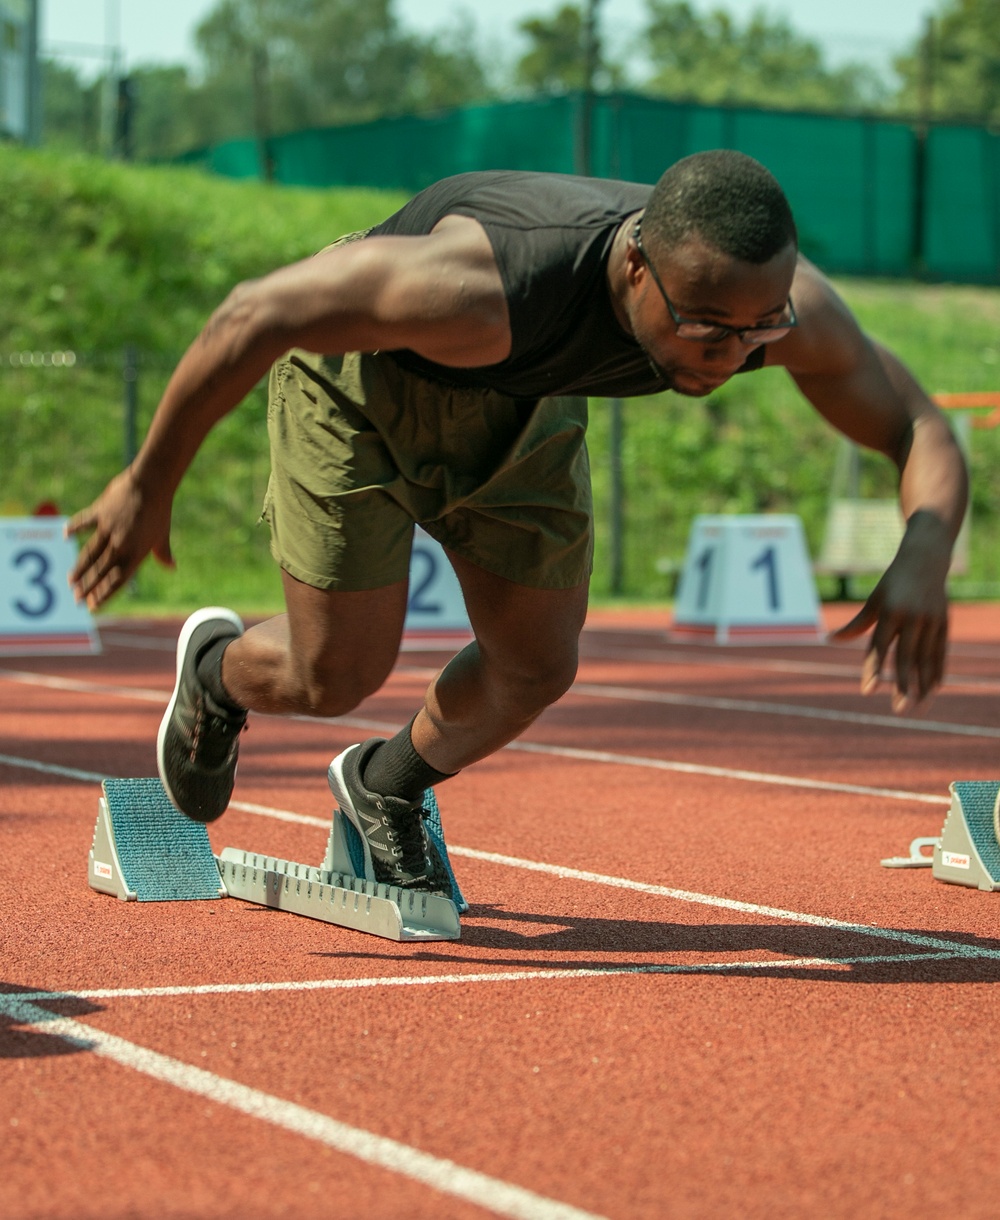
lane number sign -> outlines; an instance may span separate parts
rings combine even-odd
[[[713,636],[719,642],[750,638],[818,638],[822,633],[822,619],[801,523],[797,516],[786,514],[742,516],[699,515],[692,528],[675,608],[673,632],[680,635]]]
[[[67,584],[67,577],[77,555],[76,543],[63,537],[65,518],[55,517],[0,518],[0,655],[58,655],[100,652],[99,636],[88,609],[74,602]]]

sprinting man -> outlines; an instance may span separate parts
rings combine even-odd
[[[656,186],[515,171],[465,174],[427,188],[381,225],[233,290],[176,367],[137,458],[67,528],[90,533],[70,578],[76,594],[95,609],[127,582],[148,552],[169,563],[171,504],[184,474],[212,425],[234,408],[270,368],[269,427],[272,469],[264,510],[283,580],[286,613],[246,630],[233,612],[213,607],[192,615],[179,637],[176,686],[158,734],[159,773],[174,804],[190,817],[210,822],[228,807],[247,712],[343,715],[382,685],[396,660],[406,613],[409,554],[415,521],[445,546],[461,584],[475,638],[434,679],[410,724],[393,738],[353,744],[330,764],[330,782],[342,810],[361,833],[368,878],[421,889],[447,890],[447,876],[420,817],[424,791],[515,739],[573,683],[586,608],[593,535],[585,430],[587,396],[708,395],[734,375],[780,364],[820,414],[851,440],[887,455],[898,466],[906,531],[897,554],[860,613],[837,634],[844,639],[872,631],[860,682],[866,694],[876,688],[888,653],[895,646],[894,711],[909,712],[941,682],[947,638],[946,574],[967,499],[966,465],[943,417],[898,359],[865,335],[826,279],[798,251],[794,219],[780,185],[761,164],[735,151],[691,155],[668,169]]]

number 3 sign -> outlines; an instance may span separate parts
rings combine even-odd
[[[100,652],[100,642],[87,607],[75,604],[66,580],[77,555],[76,543],[63,537],[65,519],[56,517],[0,518],[0,655],[58,655]]]
[[[716,642],[815,640],[823,636],[823,624],[801,523],[797,516],[776,514],[748,516],[698,516],[693,524],[677,599],[672,634],[680,636],[714,636]]]

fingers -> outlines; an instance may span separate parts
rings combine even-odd
[[[920,671],[918,657],[921,631],[920,626],[907,624],[900,629],[896,644],[895,662],[896,668],[895,684],[896,688],[892,698],[892,710],[899,715],[905,715],[912,711],[922,697],[919,676]]]
[[[71,583],[76,602],[85,601],[89,609],[95,610],[115,592],[127,579],[126,568],[106,550],[94,557]]]
[[[85,601],[89,609],[95,610],[101,605],[128,580],[137,565],[132,560],[104,531],[98,529],[81,549],[79,556],[69,577],[69,583],[77,602]]]
[[[900,630],[896,645],[896,688],[892,704],[894,712],[901,715],[908,714],[933,693],[943,680],[947,641],[947,620],[924,619],[905,626]]]
[[[69,537],[97,525],[97,516],[94,504],[80,511],[67,521],[64,528],[64,536]]]
[[[872,598],[869,599],[857,614],[846,624],[830,634],[828,638],[830,642],[840,642],[856,638],[866,632],[878,618],[878,609]]]
[[[829,640],[838,642],[856,638],[874,625],[870,644],[862,664],[860,686],[863,695],[873,695],[884,677],[890,652],[895,650],[895,674],[892,708],[897,715],[908,715],[939,686],[943,679],[947,642],[947,612],[918,613],[911,610],[890,610],[884,605],[877,588],[859,612],[844,626],[830,635]]]

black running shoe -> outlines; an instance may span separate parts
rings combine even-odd
[[[178,641],[176,686],[159,728],[157,743],[158,770],[166,793],[177,809],[196,821],[209,822],[219,817],[227,808],[234,787],[240,734],[247,717],[246,711],[234,712],[219,705],[204,687],[196,672],[198,660],[207,647],[221,639],[238,637],[243,634],[243,624],[235,613],[224,608],[210,607],[193,613],[184,624]]]
[[[412,802],[371,792],[365,787],[361,777],[372,752],[383,743],[383,739],[375,738],[349,748],[332,761],[328,771],[329,784],[342,812],[358,830],[364,853],[365,879],[399,887],[434,892],[451,897],[450,878],[436,847],[428,836],[423,820],[422,801]]]

